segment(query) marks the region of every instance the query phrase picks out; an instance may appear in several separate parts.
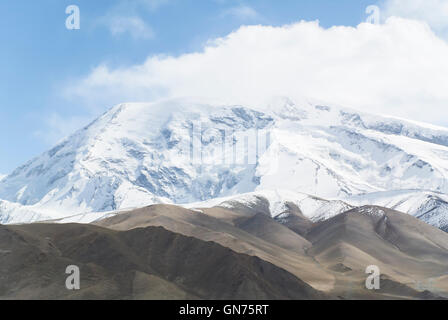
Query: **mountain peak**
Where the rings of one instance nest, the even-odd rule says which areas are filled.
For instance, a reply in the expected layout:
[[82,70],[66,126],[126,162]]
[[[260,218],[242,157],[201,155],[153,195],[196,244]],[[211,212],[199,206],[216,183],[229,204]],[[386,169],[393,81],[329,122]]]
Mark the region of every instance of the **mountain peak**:
[[346,200],[357,195],[418,188],[435,192],[448,193],[448,130],[362,113],[349,109],[304,100],[299,102],[286,98],[278,98],[266,107],[249,108],[245,106],[220,103],[196,98],[182,98],[149,103],[125,103],[115,106],[89,125],[75,133],[52,149],[15,170],[12,174],[0,181],[0,198],[39,211],[52,212],[55,218],[86,212],[103,212],[158,203],[187,203],[265,190],[288,190],[294,193],[310,194],[322,198]]

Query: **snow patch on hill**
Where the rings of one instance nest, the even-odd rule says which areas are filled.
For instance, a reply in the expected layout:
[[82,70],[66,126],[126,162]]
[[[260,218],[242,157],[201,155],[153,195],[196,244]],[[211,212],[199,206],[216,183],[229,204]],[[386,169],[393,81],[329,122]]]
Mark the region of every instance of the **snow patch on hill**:
[[272,218],[284,213],[287,209],[287,204],[291,203],[297,206],[305,216],[313,221],[318,221],[327,219],[353,208],[354,207],[340,200],[327,200],[318,198],[314,196],[302,193],[293,192],[289,190],[260,190],[255,192],[239,195],[214,199],[202,202],[182,205],[190,209],[196,209],[218,207],[233,209],[240,204],[249,207],[253,207],[258,203],[260,198],[266,199],[269,203],[269,210]]
[[435,192],[420,190],[399,190],[395,191],[391,191],[352,196],[346,200],[355,205],[376,205],[396,210],[402,212],[410,214],[417,218],[443,230],[448,231],[448,195]]

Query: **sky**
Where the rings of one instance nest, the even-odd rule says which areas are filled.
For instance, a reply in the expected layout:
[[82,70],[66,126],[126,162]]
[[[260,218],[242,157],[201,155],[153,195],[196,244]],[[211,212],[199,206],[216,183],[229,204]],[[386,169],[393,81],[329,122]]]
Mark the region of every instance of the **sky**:
[[[256,104],[273,95],[304,96],[350,107],[448,126],[448,80],[448,0],[238,0],[6,0],[0,2],[0,129],[0,173],[6,173],[48,149],[60,140],[90,122],[113,105],[124,102],[149,101],[175,96],[205,96],[227,100],[231,103]],[[80,29],[70,30],[66,28],[66,7],[76,4],[80,14]],[[365,11],[372,4],[379,8],[378,20],[365,21],[377,11]]]

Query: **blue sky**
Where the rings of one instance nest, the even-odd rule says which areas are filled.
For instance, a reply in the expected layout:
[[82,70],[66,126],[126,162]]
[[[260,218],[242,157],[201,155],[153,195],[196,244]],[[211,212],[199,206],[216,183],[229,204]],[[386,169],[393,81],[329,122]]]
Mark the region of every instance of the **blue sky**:
[[[13,0],[0,1],[0,38],[3,45],[0,51],[0,147],[2,151],[0,159],[0,173],[8,173],[16,167],[47,149],[65,134],[94,118],[113,104],[123,102],[117,100],[95,106],[86,106],[84,101],[71,98],[64,94],[65,87],[89,74],[97,66],[106,63],[111,68],[123,68],[143,63],[148,56],[159,54],[177,56],[186,53],[200,51],[208,40],[225,36],[243,25],[257,24],[279,26],[303,20],[319,20],[321,26],[328,28],[335,25],[356,26],[366,19],[365,8],[376,2],[372,0],[251,0],[244,1],[228,0]],[[69,30],[65,29],[66,7],[73,4],[79,6],[81,14],[81,30]]]

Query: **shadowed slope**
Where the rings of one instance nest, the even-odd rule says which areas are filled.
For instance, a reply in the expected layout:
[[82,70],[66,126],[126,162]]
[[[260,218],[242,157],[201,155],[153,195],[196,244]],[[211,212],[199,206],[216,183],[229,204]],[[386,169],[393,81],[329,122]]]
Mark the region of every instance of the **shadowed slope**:
[[[116,230],[128,230],[141,227],[152,226],[162,226],[168,230],[207,241],[213,241],[240,253],[256,256],[277,266],[293,274],[319,290],[331,290],[335,277],[325,270],[317,268],[314,259],[304,252],[310,247],[310,243],[305,239],[282,225],[262,214],[251,216],[247,211],[243,214],[222,208],[205,209],[201,211],[195,211],[171,205],[154,205],[120,214],[113,217],[97,222],[98,225]],[[250,223],[246,225],[247,231],[237,226],[245,221]],[[260,222],[258,228],[253,227]],[[272,232],[264,232],[269,228]]]
[[[4,227],[0,225],[0,298],[39,299],[66,299],[71,298],[100,299],[177,299],[182,298],[221,299],[306,299],[325,298],[323,295],[293,275],[261,259],[237,253],[216,243],[206,242],[174,233],[161,228],[149,227],[120,232],[89,225],[66,224],[62,225],[35,224],[31,225]],[[81,291],[70,291],[65,288],[65,268],[69,265],[78,265],[81,271]]]
[[[438,229],[426,224],[411,216],[406,214],[380,207],[367,206],[354,209],[326,221],[315,224],[308,234],[307,238],[313,245],[309,253],[314,256],[319,263],[335,270],[339,269],[341,275],[339,283],[340,289],[347,290],[347,283],[358,283],[354,286],[361,290],[366,276],[363,272],[368,265],[376,265],[381,269],[381,274],[385,275],[393,281],[416,288],[421,283],[431,282],[433,292],[448,292],[448,282],[442,278],[448,272],[448,234]],[[390,293],[396,295],[399,288]],[[375,293],[365,291],[366,296]],[[412,290],[404,291],[403,297]]]

